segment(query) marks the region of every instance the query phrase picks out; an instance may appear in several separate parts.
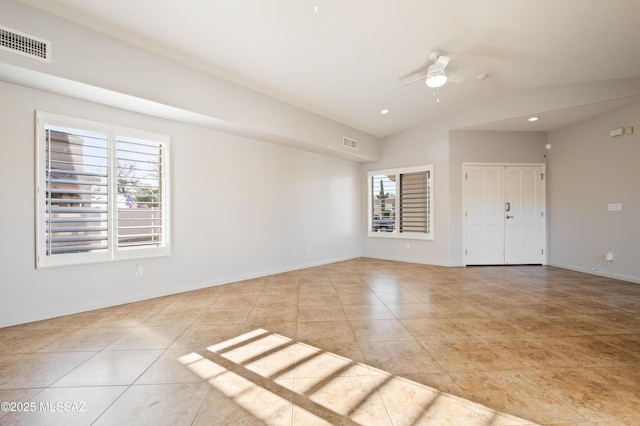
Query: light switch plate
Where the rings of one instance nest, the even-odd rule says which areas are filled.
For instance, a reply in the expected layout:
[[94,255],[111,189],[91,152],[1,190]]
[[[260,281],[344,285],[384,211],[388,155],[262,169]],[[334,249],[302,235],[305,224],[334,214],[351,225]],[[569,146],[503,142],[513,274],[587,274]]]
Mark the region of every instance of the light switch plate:
[[622,204],[620,203],[611,203],[607,205],[607,210],[610,211],[622,211]]
[[625,134],[626,130],[624,127],[620,127],[612,130],[609,132],[610,137],[614,137],[621,136]]

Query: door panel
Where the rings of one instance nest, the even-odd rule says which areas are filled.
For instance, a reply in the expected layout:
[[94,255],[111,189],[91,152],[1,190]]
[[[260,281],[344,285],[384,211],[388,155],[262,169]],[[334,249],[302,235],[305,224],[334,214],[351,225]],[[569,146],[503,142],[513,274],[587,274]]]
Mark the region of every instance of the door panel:
[[466,166],[465,171],[465,208],[466,264],[544,264],[544,256],[542,250],[544,246],[544,210],[542,166]]
[[542,189],[543,180],[541,167],[511,167],[506,167],[505,176],[505,201],[511,204],[511,211],[505,214],[505,264],[541,264],[544,260],[542,249],[543,216]]
[[466,180],[468,187],[466,205],[467,264],[504,264],[503,243],[504,224],[503,207],[503,185],[504,167],[475,167],[468,171]]

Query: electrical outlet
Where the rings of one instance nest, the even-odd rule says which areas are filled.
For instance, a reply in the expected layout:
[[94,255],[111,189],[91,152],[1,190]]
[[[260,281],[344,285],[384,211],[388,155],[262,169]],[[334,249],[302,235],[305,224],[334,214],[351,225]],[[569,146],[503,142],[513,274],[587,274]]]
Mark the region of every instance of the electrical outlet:
[[142,277],[144,272],[143,267],[144,266],[140,263],[139,262],[136,266],[136,277]]
[[607,252],[605,258],[607,262],[611,262],[612,261],[614,257],[612,252]]

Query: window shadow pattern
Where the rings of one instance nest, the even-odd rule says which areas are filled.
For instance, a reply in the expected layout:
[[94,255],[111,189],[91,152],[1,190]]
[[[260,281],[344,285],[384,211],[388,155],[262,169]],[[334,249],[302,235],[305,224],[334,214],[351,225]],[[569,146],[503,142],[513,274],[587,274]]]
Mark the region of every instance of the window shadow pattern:
[[390,373],[264,329],[259,328],[207,347],[203,354],[192,352],[179,357],[178,361],[212,386],[223,397],[263,424],[386,425],[463,424],[467,425],[516,424],[530,424],[534,423]]

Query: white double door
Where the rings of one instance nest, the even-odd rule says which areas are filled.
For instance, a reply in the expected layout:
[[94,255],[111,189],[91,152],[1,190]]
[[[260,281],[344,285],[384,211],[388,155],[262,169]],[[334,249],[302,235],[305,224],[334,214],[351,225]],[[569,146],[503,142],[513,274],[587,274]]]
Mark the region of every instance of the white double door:
[[465,223],[465,264],[470,265],[525,264],[545,264],[545,204],[544,165],[464,165]]

